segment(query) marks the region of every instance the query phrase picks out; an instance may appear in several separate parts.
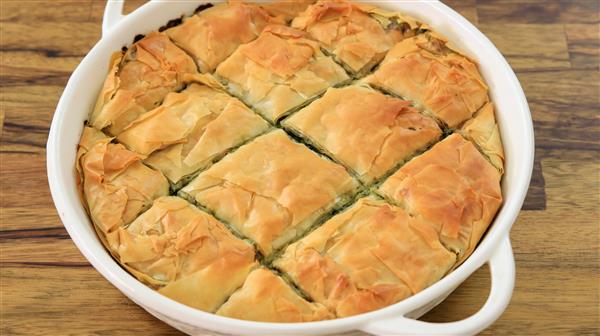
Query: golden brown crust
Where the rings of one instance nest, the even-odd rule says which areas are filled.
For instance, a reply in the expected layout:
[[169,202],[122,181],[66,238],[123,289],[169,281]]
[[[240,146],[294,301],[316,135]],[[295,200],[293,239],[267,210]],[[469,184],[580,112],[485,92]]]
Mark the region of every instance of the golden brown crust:
[[211,72],[240,45],[254,40],[267,24],[281,21],[269,16],[267,11],[258,6],[239,2],[232,2],[228,4],[218,4],[195,15],[184,19],[183,23],[164,32],[180,47],[193,55],[198,66],[202,72]]
[[[317,2],[293,20],[292,27],[307,31],[311,37],[323,44],[325,48],[349,69],[353,74],[362,73],[368,71],[380,61],[388,50],[397,42],[414,35],[417,24],[413,19],[406,20],[399,14],[385,12],[372,6],[355,4],[345,0],[326,0]],[[381,18],[378,21],[375,17]]]
[[304,146],[293,141],[280,129],[261,136],[248,143],[198,175],[192,182],[182,189],[182,193],[211,210],[219,217],[231,224],[244,235],[255,241],[262,252],[267,255],[310,227],[317,218],[343,201],[343,197],[353,192],[358,186],[357,182],[349,176],[344,168],[319,156]]
[[462,135],[476,144],[479,148],[488,158],[493,165],[499,170],[501,174],[504,172],[504,153],[498,125],[495,118],[493,105],[491,102],[484,105],[477,113],[474,118],[470,119],[462,126],[460,131]]
[[111,139],[94,129],[85,126],[80,142],[77,157],[78,182],[91,218],[100,231],[105,234],[111,233],[128,224],[136,218],[138,214],[149,207],[155,198],[168,194],[168,182],[161,173],[143,165],[139,155],[128,150],[123,145],[110,143]]
[[445,40],[440,40],[436,34],[422,34],[415,37],[403,40],[394,46],[388,53],[378,69],[371,75],[365,78],[366,83],[378,87],[405,98],[414,101],[434,117],[450,128],[456,127],[469,118],[482,106],[488,101],[487,87],[483,81],[475,63],[445,46]]
[[267,2],[257,3],[260,7],[267,11],[271,16],[276,17],[278,21],[289,23],[302,12],[307,9],[308,6],[314,3],[317,0],[278,0],[271,2],[272,1]]
[[456,260],[455,255],[444,248],[434,230],[417,218],[412,218],[402,209],[370,197],[360,199],[349,209],[331,219],[303,239],[287,247],[283,256],[275,261],[274,265],[289,275],[296,284],[316,301],[325,305],[341,317],[367,312],[392,304],[420,291],[441,278],[452,266]]
[[186,176],[209,165],[212,159],[222,154],[226,151],[267,130],[269,124],[246,107],[243,103],[221,91],[195,82],[179,93],[169,93],[161,106],[143,115],[130,124],[116,139],[136,152],[145,155],[151,155],[144,161],[154,168],[163,172],[174,185]]
[[271,322],[305,322],[316,321],[335,318],[323,305],[316,303],[310,303],[301,297],[279,277],[268,270],[263,268],[259,268],[250,273],[242,288],[233,294],[225,304],[218,309],[217,314],[219,315],[252,321]]
[[218,66],[215,73],[221,78],[227,82],[228,89],[247,103],[251,105],[266,118],[272,121],[276,121],[311,98],[317,95],[329,87],[349,79],[343,69],[332,60],[321,52],[317,43],[304,37],[304,32],[284,26],[274,25],[267,27],[255,41],[240,46],[231,56]]
[[309,139],[312,143],[328,152],[335,158],[353,170],[364,182],[369,183],[383,175],[395,166],[407,159],[417,151],[438,139],[441,135],[441,131],[434,120],[420,114],[409,106],[410,102],[382,94],[369,88],[357,86],[351,86],[338,89],[331,88],[321,97],[283,122],[284,127],[291,129]]
[[162,197],[155,200],[151,208],[142,214],[126,228],[119,228],[116,237],[110,241],[119,261],[139,278],[150,285],[162,287],[158,290],[163,294],[187,305],[203,310],[213,312],[242,284],[246,276],[256,265],[254,258],[254,251],[251,245],[237,238],[218,221],[208,214],[203,212],[181,198],[175,197]]
[[379,192],[395,202],[402,205],[413,215],[418,216],[429,223],[440,234],[440,239],[445,246],[458,254],[461,262],[471,253],[491,222],[502,201],[500,182],[501,176],[497,169],[488,162],[470,141],[466,140],[458,134],[452,134],[425,153],[411,160],[381,185]]
[[129,48],[126,53],[115,53],[111,60],[109,74],[100,93],[90,120],[91,125],[98,129],[105,129],[110,135],[117,135],[131,122],[144,113],[158,106],[168,93],[182,88],[187,76],[196,74],[197,70],[194,62],[185,52],[176,46],[162,33],[152,32]]

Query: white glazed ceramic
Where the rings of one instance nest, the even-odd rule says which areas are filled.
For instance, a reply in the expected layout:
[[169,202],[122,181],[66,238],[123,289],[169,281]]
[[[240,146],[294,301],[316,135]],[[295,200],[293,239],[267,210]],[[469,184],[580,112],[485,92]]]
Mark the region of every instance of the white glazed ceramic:
[[[459,335],[474,334],[486,328],[500,316],[510,301],[514,283],[515,271],[509,232],[520,210],[529,185],[534,155],[534,141],[531,117],[523,91],[515,75],[503,57],[491,42],[463,17],[438,1],[398,1],[373,3],[387,9],[402,11],[428,24],[446,36],[465,53],[476,60],[487,83],[494,103],[506,154],[506,170],[502,183],[504,203],[485,237],[471,256],[457,269],[427,289],[401,302],[379,310],[356,316],[328,321],[286,324],[243,321],[214,315],[191,308],[163,296],[142,284],[120,267],[105,250],[98,239],[78,196],[74,173],[76,149],[83,127],[107,73],[111,53],[130,43],[136,34],[148,32],[183,14],[188,15],[203,1],[151,1],[127,16],[122,15],[122,0],[109,0],[105,12],[102,38],[92,49],[73,73],[58,104],[52,123],[47,146],[47,164],[49,184],[57,210],[72,239],[91,264],[108,280],[132,300],[158,318],[178,329],[191,335],[204,335],[213,333],[255,335],[289,335],[342,333],[357,330],[384,335]],[[477,313],[461,321],[446,323],[427,323],[416,319],[442,301],[462,282],[486,262],[490,267],[492,284],[488,300]]]

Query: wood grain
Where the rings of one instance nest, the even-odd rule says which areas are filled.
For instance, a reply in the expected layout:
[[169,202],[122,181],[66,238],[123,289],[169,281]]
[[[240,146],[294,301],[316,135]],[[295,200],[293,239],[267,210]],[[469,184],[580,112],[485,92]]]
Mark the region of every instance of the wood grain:
[[[534,121],[537,145],[533,178],[523,209],[511,233],[517,266],[517,282],[512,302],[502,317],[482,334],[489,335],[600,335],[600,207],[600,3],[596,0],[569,1],[565,0],[454,0],[446,2],[480,28],[498,47],[515,70],[528,98]],[[46,181],[45,144],[55,106],[72,71],[100,37],[104,1],[88,0],[56,1],[52,2],[0,0],[0,272],[0,335],[180,335],[177,331],[157,320],[126,298],[90,266],[71,241],[54,208]],[[476,312],[486,299],[490,280],[487,268],[483,267],[458,288],[445,302],[422,318],[427,321],[442,322],[464,318]],[[126,11],[133,10],[145,1],[127,0]]]

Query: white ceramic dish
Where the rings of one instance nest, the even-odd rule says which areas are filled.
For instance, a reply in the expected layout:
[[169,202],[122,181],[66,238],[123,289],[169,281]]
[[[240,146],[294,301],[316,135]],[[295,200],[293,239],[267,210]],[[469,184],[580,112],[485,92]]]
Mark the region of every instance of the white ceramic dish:
[[[510,301],[515,277],[514,261],[509,236],[509,231],[519,212],[528,188],[533,165],[534,141],[531,117],[523,91],[513,71],[494,45],[468,21],[448,7],[437,1],[398,1],[374,3],[386,9],[402,11],[428,24],[446,36],[463,51],[476,60],[487,83],[494,103],[506,154],[506,169],[502,184],[504,203],[485,237],[472,255],[459,267],[434,285],[411,297],[391,306],[365,314],[336,320],[294,324],[250,322],[223,317],[193,309],[161,295],[139,282],[119,266],[106,251],[98,239],[78,196],[74,172],[76,149],[83,127],[107,73],[108,61],[112,52],[130,43],[136,34],[148,32],[183,14],[190,14],[203,1],[151,1],[127,16],[122,15],[123,0],[109,1],[105,10],[102,38],[92,49],[73,73],[58,104],[52,123],[47,146],[47,164],[49,184],[57,210],[72,239],[91,264],[108,280],[132,300],[158,318],[184,332],[195,335],[214,333],[261,335],[329,334],[360,330],[376,334],[394,335],[473,334],[483,330],[499,317]],[[442,301],[461,283],[486,262],[490,266],[492,285],[488,299],[479,311],[467,319],[449,323],[429,323],[415,320]]]

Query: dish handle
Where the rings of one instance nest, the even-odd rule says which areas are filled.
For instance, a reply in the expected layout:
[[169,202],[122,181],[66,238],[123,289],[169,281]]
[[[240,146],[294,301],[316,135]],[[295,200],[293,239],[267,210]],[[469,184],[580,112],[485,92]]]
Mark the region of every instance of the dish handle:
[[103,16],[102,29],[102,35],[104,35],[126,16],[122,14],[123,12],[124,0],[107,0]]
[[507,235],[503,240],[488,262],[490,269],[492,283],[489,296],[483,307],[475,314],[460,321],[444,323],[434,323],[421,321],[402,316],[381,320],[369,322],[360,329],[363,331],[378,335],[473,335],[486,328],[499,318],[510,302],[514,286],[515,272],[515,264],[510,240]]

